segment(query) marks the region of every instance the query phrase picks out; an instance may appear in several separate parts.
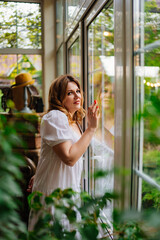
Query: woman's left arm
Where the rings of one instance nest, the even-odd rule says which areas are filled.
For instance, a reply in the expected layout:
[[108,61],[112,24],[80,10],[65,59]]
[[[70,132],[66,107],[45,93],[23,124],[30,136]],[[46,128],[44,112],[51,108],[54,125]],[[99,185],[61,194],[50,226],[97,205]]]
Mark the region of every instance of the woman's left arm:
[[88,127],[85,132],[84,132],[80,138],[76,143],[72,143],[71,141],[66,141],[54,146],[53,145],[53,149],[60,158],[66,165],[70,166],[74,166],[74,165],[84,153],[87,149],[91,141],[98,126],[99,116],[97,105],[95,102],[93,105],[89,107],[87,116],[88,118]]

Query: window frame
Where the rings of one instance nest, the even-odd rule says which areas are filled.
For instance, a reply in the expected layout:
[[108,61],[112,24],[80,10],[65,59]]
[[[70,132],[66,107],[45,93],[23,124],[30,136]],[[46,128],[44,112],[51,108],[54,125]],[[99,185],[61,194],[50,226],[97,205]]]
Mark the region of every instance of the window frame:
[[118,201],[117,200],[115,206],[121,210],[129,208],[133,205],[132,196],[133,175],[132,168],[132,157],[133,151],[132,147],[133,141],[133,124],[132,120],[133,112],[133,54],[133,44],[132,21],[133,20],[132,13],[132,0],[124,0],[122,1],[114,1],[115,22],[115,35],[115,76],[115,117],[115,164],[116,168],[127,169],[128,174],[115,174],[115,181],[114,187],[115,191],[119,193],[120,197]]

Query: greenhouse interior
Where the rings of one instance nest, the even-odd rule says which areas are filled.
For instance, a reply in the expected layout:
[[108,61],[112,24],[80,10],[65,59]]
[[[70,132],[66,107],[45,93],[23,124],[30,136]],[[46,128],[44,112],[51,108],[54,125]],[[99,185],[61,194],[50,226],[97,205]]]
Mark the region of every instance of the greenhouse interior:
[[153,240],[160,240],[160,0],[24,0],[0,0],[0,156],[0,240],[100,240],[104,239]]

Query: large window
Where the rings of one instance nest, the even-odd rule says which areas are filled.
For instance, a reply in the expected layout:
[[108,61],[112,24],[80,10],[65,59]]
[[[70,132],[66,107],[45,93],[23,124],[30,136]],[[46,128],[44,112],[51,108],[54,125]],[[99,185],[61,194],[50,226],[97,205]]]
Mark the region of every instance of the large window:
[[[113,169],[114,153],[114,74],[114,35],[113,12],[113,5],[107,5],[91,23],[88,28],[88,92],[89,90],[88,96],[89,106],[96,100],[98,101],[100,114],[100,122],[99,127],[96,132],[95,136],[89,149],[89,176],[100,170],[109,171]],[[93,178],[89,178],[89,189],[91,194],[100,195],[107,191],[113,191],[113,176],[110,171],[108,176],[100,180],[96,180]],[[108,212],[106,211],[107,217],[111,220],[112,207],[109,205]]]
[[140,121],[136,122],[134,136],[135,136],[134,153],[136,161],[134,161],[134,169],[138,179],[137,190],[139,194],[138,203],[139,208],[147,209],[151,208],[160,209],[160,143],[160,136],[159,132],[160,120],[160,102],[159,98],[160,94],[160,39],[160,5],[158,0],[144,0],[140,1],[136,0],[134,2],[134,77],[135,85],[134,98],[135,96],[134,104],[135,114],[137,114]]
[[40,1],[27,3],[25,1],[23,2],[0,1],[0,85],[1,89],[8,87],[14,83],[15,76],[19,73],[24,72],[29,72],[35,80],[35,84],[41,95],[42,93],[42,40],[41,17],[41,6]]

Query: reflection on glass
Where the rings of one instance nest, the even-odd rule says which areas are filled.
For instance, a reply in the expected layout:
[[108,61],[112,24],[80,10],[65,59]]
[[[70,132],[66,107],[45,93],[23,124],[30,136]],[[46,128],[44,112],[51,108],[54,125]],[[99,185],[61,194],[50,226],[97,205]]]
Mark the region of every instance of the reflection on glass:
[[41,47],[41,9],[40,4],[34,3],[24,3],[0,1],[0,48],[25,48],[40,49]]
[[[142,135],[141,138],[141,149],[143,153],[142,157],[140,157],[139,170],[150,176],[153,179],[160,185],[160,156],[159,152],[160,148],[160,135],[158,134],[160,121],[160,114],[159,107],[160,101],[159,97],[160,91],[160,39],[160,29],[159,25],[160,19],[160,6],[159,1],[155,0],[144,0],[140,2],[137,0],[137,4],[135,10],[137,9],[136,13],[134,17],[135,25],[135,36],[134,40],[135,52],[135,74],[136,94],[135,99],[137,99],[135,106],[135,110],[139,111],[144,108],[143,124],[140,125]],[[142,187],[142,207],[147,208],[154,207],[155,203],[152,198],[153,198],[155,191],[147,183],[143,182]],[[148,202],[149,198],[149,195],[152,200]]]
[[[88,66],[89,70],[88,74],[89,84],[89,104],[92,104],[94,100],[98,100],[100,115],[100,122],[99,127],[96,132],[95,137],[92,142],[89,152],[90,157],[89,158],[90,172],[93,173],[99,170],[112,170],[113,166],[114,154],[114,48],[113,9],[113,5],[108,8],[104,8],[98,16],[94,20],[90,25],[88,29]],[[113,175],[110,173],[108,176],[100,180],[91,179],[90,184],[91,193],[97,195],[102,194],[107,191],[113,191]],[[107,217],[111,220],[112,206],[109,206],[106,210]]]
[[0,55],[0,87],[6,86],[8,85],[9,86],[13,84],[15,80],[15,76],[19,73],[24,72],[29,72],[35,80],[35,85],[39,91],[40,95],[42,94],[42,59],[40,55],[19,55],[13,54],[15,55]]
[[69,73],[73,75],[78,79],[80,79],[80,60],[81,62],[80,57],[80,48],[79,37],[72,45],[69,50]]

